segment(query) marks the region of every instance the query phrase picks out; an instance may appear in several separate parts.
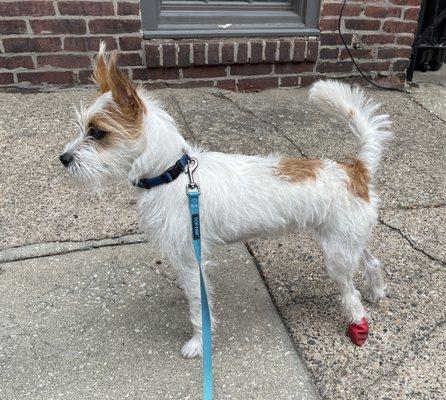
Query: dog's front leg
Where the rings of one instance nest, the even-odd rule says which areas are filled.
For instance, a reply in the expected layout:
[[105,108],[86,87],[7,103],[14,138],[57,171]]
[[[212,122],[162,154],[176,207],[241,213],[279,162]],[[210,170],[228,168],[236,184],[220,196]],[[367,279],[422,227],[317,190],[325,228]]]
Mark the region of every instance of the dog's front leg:
[[[180,282],[189,303],[190,316],[190,320],[193,327],[193,336],[183,346],[181,351],[183,356],[187,358],[201,357],[202,353],[202,335],[201,312],[201,305],[200,284],[199,269],[194,259],[192,262],[182,264],[180,267]],[[214,328],[215,324],[212,311],[212,286],[209,278],[205,271],[205,281],[211,315],[212,327]]]

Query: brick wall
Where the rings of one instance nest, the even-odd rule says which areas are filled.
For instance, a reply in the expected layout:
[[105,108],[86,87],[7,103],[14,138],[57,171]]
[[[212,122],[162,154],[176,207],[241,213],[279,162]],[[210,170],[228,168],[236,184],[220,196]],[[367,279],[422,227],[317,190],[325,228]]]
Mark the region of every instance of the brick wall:
[[[341,0],[323,0],[321,5],[320,36],[297,38],[241,38],[178,40],[152,40],[142,41],[140,31],[139,0],[71,1],[0,1],[0,86],[41,87],[48,85],[76,85],[89,83],[92,61],[101,40],[105,40],[109,49],[118,49],[121,55],[120,62],[134,80],[143,82],[152,87],[180,87],[213,86],[231,89],[253,90],[282,86],[305,86],[318,78],[326,76],[355,78],[359,75],[342,45],[336,30]],[[342,24],[345,39],[362,70],[374,80],[398,86],[404,82],[417,22],[420,0],[348,0]]]
[[47,84],[66,85],[85,84],[89,82],[93,57],[98,50],[100,40],[104,40],[110,49],[119,49],[121,56],[121,64],[131,72],[135,67],[143,67],[145,62],[140,34],[139,0],[113,1],[40,1],[0,1],[0,86],[10,85],[26,87],[33,86],[41,86]]

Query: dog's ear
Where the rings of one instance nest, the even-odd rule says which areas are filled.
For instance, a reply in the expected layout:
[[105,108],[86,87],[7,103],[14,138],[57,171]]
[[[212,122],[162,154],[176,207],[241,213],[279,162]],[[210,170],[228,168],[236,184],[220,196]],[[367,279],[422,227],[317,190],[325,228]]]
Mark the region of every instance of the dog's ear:
[[99,87],[99,90],[101,94],[108,92],[110,89],[108,82],[108,77],[106,53],[106,47],[105,42],[100,42],[100,49],[98,55],[97,55],[94,63],[93,80]]
[[116,52],[113,52],[110,56],[110,58],[107,64],[108,68],[108,83],[114,100],[125,113],[136,116],[139,112],[143,110],[143,104],[137,93],[133,84],[127,76],[118,68],[117,61],[118,57]]

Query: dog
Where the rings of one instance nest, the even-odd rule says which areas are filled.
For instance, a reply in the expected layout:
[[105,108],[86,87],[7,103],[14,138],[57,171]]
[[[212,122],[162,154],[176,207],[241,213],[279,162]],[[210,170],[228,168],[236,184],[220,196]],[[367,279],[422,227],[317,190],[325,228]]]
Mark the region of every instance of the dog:
[[[201,225],[203,261],[209,263],[215,246],[248,240],[257,237],[272,237],[288,232],[312,231],[322,247],[327,271],[339,288],[345,313],[349,323],[347,332],[354,344],[361,345],[365,342],[369,329],[365,311],[353,280],[353,272],[361,264],[368,284],[368,299],[374,303],[385,296],[385,285],[382,278],[379,261],[367,247],[377,220],[378,199],[373,189],[373,179],[386,142],[392,135],[388,128],[390,124],[388,115],[377,115],[378,105],[365,98],[362,90],[333,80],[317,81],[309,91],[310,101],[344,118],[359,142],[359,153],[349,164],[325,159],[289,158],[278,155],[252,156],[206,151],[187,142],[179,132],[172,117],[141,87],[137,88],[117,66],[117,53],[107,53],[102,43],[94,64],[93,81],[99,86],[99,95],[90,106],[77,111],[78,136],[66,146],[60,160],[73,179],[87,184],[94,190],[100,190],[115,179],[135,182],[158,175],[173,165],[185,154],[199,161],[194,176],[201,190]],[[193,334],[182,348],[183,357],[199,357],[202,353],[199,271],[194,256],[189,212],[185,187],[189,181],[187,175],[181,172],[175,180],[149,189],[136,186],[135,190],[140,227],[150,241],[167,256],[178,272],[181,285],[188,300]],[[212,285],[207,274],[205,278],[211,304]]]

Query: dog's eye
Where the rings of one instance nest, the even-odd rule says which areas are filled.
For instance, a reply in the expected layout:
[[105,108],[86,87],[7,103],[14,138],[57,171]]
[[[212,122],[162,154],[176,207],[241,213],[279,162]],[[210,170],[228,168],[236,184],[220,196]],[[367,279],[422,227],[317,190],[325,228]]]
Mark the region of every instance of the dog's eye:
[[88,135],[92,137],[97,140],[100,140],[104,138],[107,134],[107,132],[96,128],[94,127],[90,127],[88,131]]

